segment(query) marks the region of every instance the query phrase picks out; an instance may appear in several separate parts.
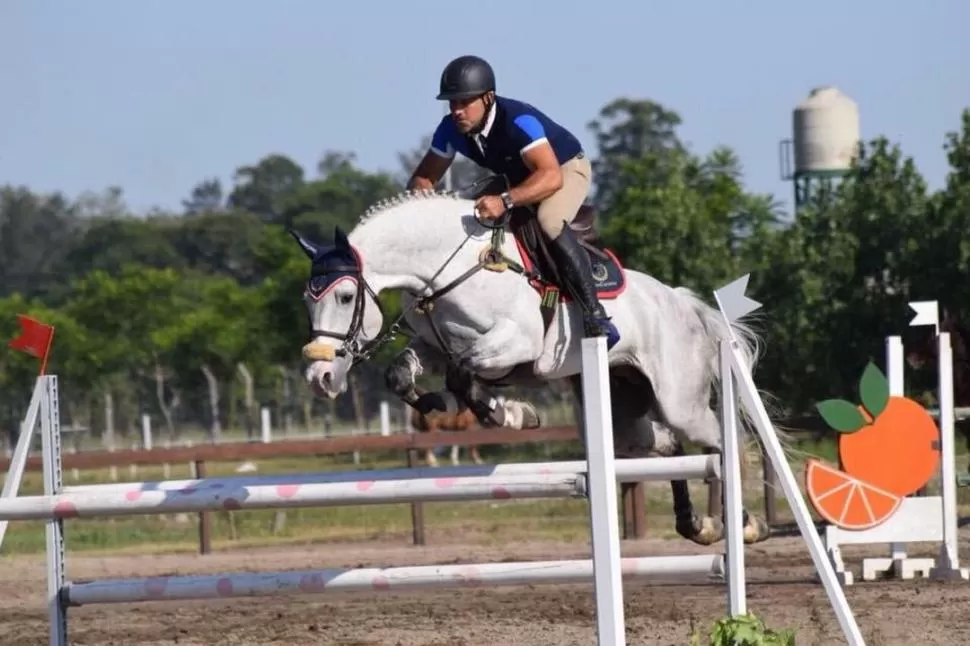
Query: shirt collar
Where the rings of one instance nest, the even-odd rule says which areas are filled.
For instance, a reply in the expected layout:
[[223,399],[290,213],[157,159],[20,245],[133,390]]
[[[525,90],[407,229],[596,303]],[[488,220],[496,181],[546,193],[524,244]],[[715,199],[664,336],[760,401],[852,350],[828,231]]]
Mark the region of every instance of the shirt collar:
[[481,136],[486,137],[489,135],[492,126],[494,122],[496,117],[497,107],[497,100],[493,102],[493,103],[486,118],[485,124],[482,129],[480,133]]

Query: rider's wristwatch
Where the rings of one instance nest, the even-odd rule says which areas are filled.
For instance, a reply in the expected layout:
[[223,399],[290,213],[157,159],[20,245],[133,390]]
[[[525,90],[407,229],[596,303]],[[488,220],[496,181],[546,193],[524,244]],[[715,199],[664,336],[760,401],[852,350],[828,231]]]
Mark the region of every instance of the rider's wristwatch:
[[508,211],[514,207],[514,203],[509,193],[504,191],[500,196],[503,202],[504,207]]

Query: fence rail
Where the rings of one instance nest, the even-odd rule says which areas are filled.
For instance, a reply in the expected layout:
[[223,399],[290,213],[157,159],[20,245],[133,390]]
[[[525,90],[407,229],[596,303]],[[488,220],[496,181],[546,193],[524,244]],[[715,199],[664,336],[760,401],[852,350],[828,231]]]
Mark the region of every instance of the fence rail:
[[[385,436],[377,435],[353,435],[315,439],[282,439],[267,443],[257,441],[146,449],[126,449],[111,451],[88,451],[63,454],[63,469],[95,469],[112,467],[161,465],[185,462],[216,462],[250,460],[366,452],[425,450],[444,445],[464,446],[506,444],[514,445],[531,443],[579,441],[578,429],[574,425],[526,430],[505,429],[416,433],[399,433]],[[27,470],[39,470],[41,465],[40,455],[33,455],[27,461]],[[9,470],[10,458],[0,459],[0,469]]]
[[[416,452],[446,445],[457,446],[512,445],[579,442],[579,429],[575,426],[558,426],[526,430],[500,429],[398,433],[387,435],[351,435],[313,439],[280,439],[267,443],[255,441],[162,448],[66,453],[62,457],[64,469],[95,469],[190,463],[195,467],[195,479],[206,478],[206,463],[314,456],[324,456],[360,452],[405,452],[408,467],[415,468],[419,463]],[[642,538],[646,536],[645,482],[621,482],[621,525],[624,538]],[[789,432],[814,436],[818,439],[829,434],[823,423],[814,418],[804,417],[778,422]],[[764,512],[769,525],[777,522],[774,489],[774,475],[767,461],[762,461],[765,479]],[[425,544],[425,536],[422,503],[411,503],[413,543],[417,545]],[[211,552],[210,511],[199,512],[200,554]],[[720,481],[714,480],[708,484],[708,514],[721,514]],[[27,470],[40,470],[41,456],[33,455],[27,460]],[[9,471],[11,459],[1,458],[0,470]]]

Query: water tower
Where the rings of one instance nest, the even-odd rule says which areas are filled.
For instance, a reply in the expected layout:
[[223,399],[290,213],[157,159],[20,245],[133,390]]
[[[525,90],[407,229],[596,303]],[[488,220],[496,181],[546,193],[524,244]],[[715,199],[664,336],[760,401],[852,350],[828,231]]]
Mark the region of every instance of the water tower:
[[793,139],[781,141],[781,155],[782,179],[794,181],[796,211],[800,208],[818,188],[826,184],[833,184],[848,173],[857,154],[861,136],[859,110],[854,101],[834,87],[826,86],[813,89],[807,98],[798,104],[793,112]]

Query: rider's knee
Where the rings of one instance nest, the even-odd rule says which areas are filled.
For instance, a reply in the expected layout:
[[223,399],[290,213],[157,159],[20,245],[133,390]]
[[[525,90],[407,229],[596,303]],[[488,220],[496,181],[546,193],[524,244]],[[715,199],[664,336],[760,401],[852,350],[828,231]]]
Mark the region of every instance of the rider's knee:
[[537,211],[537,218],[541,229],[548,239],[553,240],[558,237],[567,223],[571,218],[567,217],[563,212],[547,202],[539,203]]

